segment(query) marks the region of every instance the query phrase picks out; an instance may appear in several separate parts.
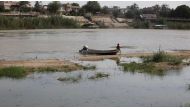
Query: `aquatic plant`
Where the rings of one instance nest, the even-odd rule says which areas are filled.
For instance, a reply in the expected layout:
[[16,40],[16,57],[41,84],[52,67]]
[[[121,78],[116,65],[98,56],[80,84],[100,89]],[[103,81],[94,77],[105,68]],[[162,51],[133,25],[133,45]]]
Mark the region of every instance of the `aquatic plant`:
[[76,77],[61,77],[56,80],[63,81],[67,81],[74,82],[78,82],[82,77],[83,76],[79,75]]
[[88,66],[83,66],[83,70],[95,70],[96,68],[96,66],[94,65],[86,65]]
[[188,22],[184,22],[186,23],[182,22],[178,22],[176,21],[174,22],[170,21],[166,23],[168,24],[167,25],[169,29],[190,29],[190,23]]
[[102,72],[98,72],[93,76],[92,76],[87,79],[92,79],[105,78],[109,77],[110,75]]
[[75,65],[75,66],[64,65],[60,66],[54,66],[40,67],[28,68],[26,69],[30,72],[48,72],[46,73],[51,72],[70,72],[76,70],[82,69],[83,67],[83,66],[76,64]]
[[164,73],[165,69],[161,67],[157,67],[150,63],[139,63],[134,62],[130,63],[126,63],[120,64],[123,68],[124,71],[132,72],[145,73],[151,74],[154,75],[160,75],[160,76],[164,75]]
[[27,72],[25,68],[23,67],[19,67],[14,66],[10,67],[0,68],[0,77],[6,77],[17,78],[21,78],[26,76],[27,74]]
[[169,55],[165,52],[163,51],[157,51],[159,52],[155,53],[151,56],[141,57],[143,58],[143,62],[145,63],[156,62],[154,63],[163,62],[167,62],[172,65],[178,65],[182,63],[182,58],[174,56]]

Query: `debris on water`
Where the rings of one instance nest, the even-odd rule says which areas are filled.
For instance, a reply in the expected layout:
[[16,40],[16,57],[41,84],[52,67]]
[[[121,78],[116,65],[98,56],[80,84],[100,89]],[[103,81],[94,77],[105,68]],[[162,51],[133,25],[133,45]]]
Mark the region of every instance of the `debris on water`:
[[95,70],[96,68],[96,66],[94,65],[85,65],[87,66],[83,66],[83,70]]
[[75,82],[77,82],[82,79],[82,75],[78,75],[77,77],[61,77],[56,80],[62,81]]
[[96,79],[103,78],[107,78],[111,75],[101,72],[96,73],[94,76],[92,76],[87,79]]

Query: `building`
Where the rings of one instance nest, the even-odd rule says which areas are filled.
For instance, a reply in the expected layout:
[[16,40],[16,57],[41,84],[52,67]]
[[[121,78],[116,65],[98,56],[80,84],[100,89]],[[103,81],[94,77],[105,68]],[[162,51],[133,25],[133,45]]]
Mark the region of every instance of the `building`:
[[71,13],[69,12],[77,12],[75,13],[79,12],[80,6],[74,6],[68,3],[67,4],[63,4],[59,10],[60,14],[65,14],[66,15]]
[[12,1],[0,1],[0,6],[1,6],[6,10],[11,10],[12,7],[16,7],[19,6],[18,2]]
[[[12,10],[10,9],[16,10],[20,10],[18,8],[20,7],[19,2],[13,1],[0,1],[0,6],[1,6],[6,10]],[[25,5],[25,7],[30,8],[32,8],[31,4],[29,3]]]
[[139,16],[141,17],[140,18],[144,19],[145,20],[156,20],[157,19],[157,15],[155,14],[143,14]]

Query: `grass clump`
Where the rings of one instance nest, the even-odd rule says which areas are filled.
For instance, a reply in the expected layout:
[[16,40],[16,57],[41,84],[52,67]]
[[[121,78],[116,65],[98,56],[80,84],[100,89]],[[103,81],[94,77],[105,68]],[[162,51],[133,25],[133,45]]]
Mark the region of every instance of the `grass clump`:
[[160,67],[157,67],[150,63],[139,63],[134,62],[130,63],[124,63],[120,65],[123,66],[124,71],[134,72],[145,73],[146,73],[154,75],[163,75],[164,69]]
[[110,76],[109,74],[101,73],[103,72],[99,72],[97,73],[93,76],[89,77],[89,79],[93,79],[106,78]]
[[169,55],[163,51],[158,51],[160,52],[155,53],[151,56],[143,57],[143,62],[146,63],[150,63],[151,62],[156,63],[163,62],[167,62],[172,65],[178,65],[182,63],[182,58],[177,57]]
[[42,67],[32,68],[27,69],[31,72],[70,72],[75,70],[82,69],[82,66],[78,65],[70,67],[69,65],[62,65],[64,66],[60,66],[56,67],[56,66]]
[[17,78],[21,78],[26,76],[27,74],[27,72],[25,68],[23,67],[15,67],[14,66],[10,67],[0,68],[0,77],[6,77]]
[[158,50],[160,51],[156,53],[155,52],[152,56],[140,57],[144,60],[143,61],[142,63],[134,63],[136,62],[129,63],[125,63],[120,65],[123,66],[124,71],[137,72],[141,73],[145,73],[155,75],[160,75],[160,76],[164,75],[164,72],[172,69],[177,69],[181,68],[182,58],[169,55],[163,51]]
[[88,66],[83,66],[83,70],[95,70],[96,68],[96,66],[92,65],[86,65]]

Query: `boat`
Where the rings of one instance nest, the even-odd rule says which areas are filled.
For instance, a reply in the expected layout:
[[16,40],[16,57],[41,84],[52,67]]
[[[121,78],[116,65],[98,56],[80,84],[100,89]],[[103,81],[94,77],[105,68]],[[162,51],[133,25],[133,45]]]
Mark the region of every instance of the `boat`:
[[86,50],[83,49],[79,50],[79,53],[84,54],[88,54],[101,55],[115,55],[120,51],[116,49],[112,50],[100,50],[88,49]]

